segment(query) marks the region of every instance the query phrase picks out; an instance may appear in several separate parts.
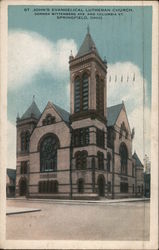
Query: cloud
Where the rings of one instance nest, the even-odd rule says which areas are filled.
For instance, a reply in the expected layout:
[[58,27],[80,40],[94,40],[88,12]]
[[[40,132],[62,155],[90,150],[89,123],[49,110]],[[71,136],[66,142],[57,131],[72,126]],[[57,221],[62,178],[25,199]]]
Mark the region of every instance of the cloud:
[[14,168],[15,170],[16,166],[16,129],[15,125],[14,125],[10,122],[8,120],[7,127],[7,168]]
[[[135,127],[135,136],[133,142],[133,147],[135,151],[136,150],[142,162],[145,152],[150,156],[150,133],[151,127],[150,129],[151,114],[150,109],[147,104],[147,95],[148,97],[147,88],[147,83],[146,79],[144,79],[138,66],[130,62],[116,62],[118,63],[108,65],[108,71],[107,82],[108,88],[107,92],[108,100],[108,106],[114,105],[119,103],[123,100],[125,104],[128,115],[128,117],[131,128]],[[144,116],[144,121],[143,119]]]
[[26,83],[31,83],[31,81],[36,74],[42,70],[50,74],[55,78],[61,79],[68,74],[68,62],[71,49],[75,55],[77,52],[77,47],[73,39],[68,40],[64,39],[58,40],[57,43],[53,43],[37,33],[19,30],[9,31],[8,40],[8,87],[11,89],[22,85]]
[[[52,78],[64,81],[69,79],[69,75],[68,62],[71,49],[74,55],[77,53],[77,47],[74,40],[61,39],[54,43],[34,32],[18,30],[13,31],[9,32],[8,41],[8,87],[11,89],[22,86],[26,84],[31,83],[33,78],[41,71],[45,71],[52,75]],[[108,106],[117,104],[124,100],[131,128],[135,127],[135,137],[133,142],[134,148],[142,161],[145,153],[150,157],[150,116],[151,114],[150,109],[147,104],[147,81],[144,79],[138,66],[130,62],[116,62],[118,63],[108,65],[107,85],[108,87],[107,95],[108,99]],[[15,135],[16,133],[15,126],[8,122],[8,167],[15,166],[16,146],[16,139]],[[66,95],[69,96],[70,88],[69,83],[66,81]],[[145,107],[143,108],[143,96],[145,99]],[[144,110],[145,119],[143,123],[143,110]],[[145,95],[143,95],[143,85],[145,88]]]

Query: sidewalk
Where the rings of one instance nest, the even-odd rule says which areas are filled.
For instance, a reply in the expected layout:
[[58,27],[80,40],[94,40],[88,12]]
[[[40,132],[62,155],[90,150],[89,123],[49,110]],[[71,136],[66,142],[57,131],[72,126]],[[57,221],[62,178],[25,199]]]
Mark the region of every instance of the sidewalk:
[[36,199],[31,198],[27,198],[23,197],[24,198],[12,198],[8,200],[22,201],[34,203],[35,202],[49,203],[62,204],[75,205],[84,204],[82,205],[89,204],[94,204],[99,205],[97,204],[104,205],[114,203],[131,202],[139,202],[144,201],[142,202],[149,201],[151,200],[148,198],[135,198],[117,199],[104,199],[104,198],[100,200],[78,200],[56,199],[42,199],[34,198]]

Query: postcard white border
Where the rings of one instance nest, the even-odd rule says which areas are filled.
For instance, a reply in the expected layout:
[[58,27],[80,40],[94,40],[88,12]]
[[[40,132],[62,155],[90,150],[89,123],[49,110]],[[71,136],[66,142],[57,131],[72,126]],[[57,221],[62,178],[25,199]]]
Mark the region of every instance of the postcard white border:
[[[25,1],[3,0],[0,2],[1,6],[0,26],[1,24],[1,38],[0,42],[1,48],[1,59],[0,64],[1,68],[0,97],[0,248],[9,249],[157,249],[158,247],[158,103],[159,105],[158,98],[158,1],[40,1],[36,0],[32,1]],[[5,192],[6,179],[5,174],[6,165],[7,161],[6,157],[7,153],[7,84],[7,46],[8,24],[8,18],[7,13],[8,5],[90,5],[113,6],[111,5],[120,6],[152,6],[153,11],[152,32],[152,97],[151,140],[151,163],[152,167],[151,174],[151,190],[150,217],[150,241],[67,241],[58,240],[54,241],[40,240],[35,241],[29,240],[5,240],[6,221]]]

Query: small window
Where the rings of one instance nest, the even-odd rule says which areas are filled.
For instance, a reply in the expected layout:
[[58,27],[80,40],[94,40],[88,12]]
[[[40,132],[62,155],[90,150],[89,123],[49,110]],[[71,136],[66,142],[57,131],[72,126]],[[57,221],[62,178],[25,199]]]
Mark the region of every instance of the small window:
[[100,170],[104,170],[104,154],[103,153],[98,151],[97,153],[98,163],[98,169]]
[[111,192],[111,183],[112,182],[108,181],[108,192]]
[[27,162],[28,161],[22,161],[21,164],[21,169],[20,173],[23,174],[27,174],[28,170],[27,167],[28,169]]
[[123,193],[128,193],[128,183],[121,182],[120,185],[120,192]]
[[76,168],[77,169],[85,170],[87,167],[87,159],[88,155],[87,151],[83,150],[84,151],[79,151],[75,153]]
[[78,187],[78,193],[84,193],[84,180],[82,178],[78,180],[78,185],[77,183]]
[[49,113],[43,121],[42,120],[43,126],[50,125],[54,123],[55,123],[55,117],[50,114]]
[[76,146],[84,146],[89,145],[89,128],[86,127],[86,128],[75,129],[73,132],[73,145]]
[[97,128],[96,131],[96,142],[98,147],[104,148],[105,146],[105,140],[104,131]]
[[111,157],[110,153],[107,153],[107,171],[110,172],[111,164]]

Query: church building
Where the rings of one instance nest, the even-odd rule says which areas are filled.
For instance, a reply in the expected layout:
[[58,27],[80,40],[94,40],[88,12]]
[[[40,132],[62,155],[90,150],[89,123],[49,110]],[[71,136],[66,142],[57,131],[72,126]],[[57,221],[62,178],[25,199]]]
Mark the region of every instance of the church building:
[[[76,56],[71,55],[69,58],[70,82],[70,113],[50,101],[49,101],[41,114],[34,99],[31,105],[22,116],[17,118],[17,154],[16,177],[16,196],[24,196],[34,198],[97,199],[101,197],[111,198],[134,197],[141,197],[143,194],[143,186],[142,178],[143,168],[136,165],[136,158],[132,157],[132,142],[134,134],[130,128],[124,102],[107,108],[107,61],[101,59],[95,44],[88,29],[88,31]],[[140,176],[140,182],[137,182],[137,176]],[[142,174],[136,175],[137,171]],[[136,186],[141,184],[141,188]]]

